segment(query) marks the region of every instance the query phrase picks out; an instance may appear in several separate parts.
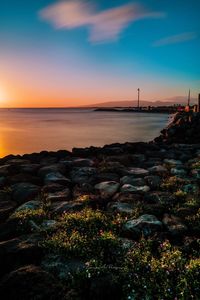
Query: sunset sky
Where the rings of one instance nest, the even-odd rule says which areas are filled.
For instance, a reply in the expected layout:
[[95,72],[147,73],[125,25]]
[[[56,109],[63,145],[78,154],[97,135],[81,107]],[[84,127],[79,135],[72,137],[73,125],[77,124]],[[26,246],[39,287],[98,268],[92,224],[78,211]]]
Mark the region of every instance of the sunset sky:
[[157,100],[170,98],[174,96],[187,96],[188,89],[191,89],[192,97],[196,97],[200,90],[200,24],[199,20],[200,0],[141,0],[137,1],[107,0],[90,1],[76,0],[69,1],[43,0],[0,0],[0,107],[60,107],[75,106],[108,101],[132,100],[137,98],[137,87],[141,88],[143,100]]

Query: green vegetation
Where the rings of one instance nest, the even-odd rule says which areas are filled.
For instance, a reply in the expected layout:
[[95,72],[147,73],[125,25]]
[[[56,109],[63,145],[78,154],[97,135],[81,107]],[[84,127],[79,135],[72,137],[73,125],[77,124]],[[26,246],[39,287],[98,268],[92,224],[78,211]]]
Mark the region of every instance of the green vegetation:
[[118,218],[114,220],[98,210],[94,211],[90,209],[84,209],[83,211],[74,213],[68,213],[59,218],[56,232],[51,235],[49,235],[43,245],[46,248],[51,252],[63,254],[64,256],[71,257],[77,257],[85,259],[96,258],[106,262],[111,261],[120,254],[121,246],[120,240],[117,235],[121,226],[122,220],[118,215]]
[[174,176],[167,178],[162,182],[161,187],[164,190],[168,190],[172,192],[176,192],[177,190],[181,189],[181,187],[187,182],[184,179]]
[[40,208],[36,209],[26,209],[18,211],[15,212],[11,217],[11,219],[15,221],[17,226],[17,230],[21,232],[25,232],[29,231],[33,228],[32,223],[33,221],[36,226],[35,227],[39,226],[44,220],[46,217],[47,219],[47,214],[45,210],[43,208]]

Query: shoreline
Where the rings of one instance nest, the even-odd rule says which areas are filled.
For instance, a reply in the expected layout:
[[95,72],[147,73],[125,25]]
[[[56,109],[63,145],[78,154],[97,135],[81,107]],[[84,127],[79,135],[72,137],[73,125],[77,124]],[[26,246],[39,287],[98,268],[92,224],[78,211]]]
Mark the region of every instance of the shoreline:
[[21,156],[8,155],[0,160],[0,292],[4,299],[12,299],[16,293],[18,299],[49,298],[53,300],[64,299],[126,299],[133,289],[137,299],[142,299],[148,294],[151,300],[157,292],[159,299],[167,295],[168,299],[181,298],[182,293],[188,300],[188,289],[196,300],[200,292],[197,276],[200,265],[198,255],[200,232],[199,191],[200,173],[200,114],[180,113],[174,116],[171,122],[154,141],[106,145],[102,147],[74,148],[71,152],[64,150],[25,154]]

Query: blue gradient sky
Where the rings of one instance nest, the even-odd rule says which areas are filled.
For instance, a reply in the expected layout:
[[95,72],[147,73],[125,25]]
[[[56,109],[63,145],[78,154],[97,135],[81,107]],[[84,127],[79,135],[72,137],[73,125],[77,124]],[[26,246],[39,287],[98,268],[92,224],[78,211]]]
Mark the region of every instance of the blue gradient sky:
[[[22,107],[45,106],[73,106],[107,101],[124,100],[131,100],[136,98],[138,86],[142,91],[142,100],[159,100],[182,95],[187,97],[187,92],[190,87],[193,97],[197,97],[197,93],[200,92],[200,25],[199,18],[200,0],[141,0],[137,2],[141,10],[153,15],[141,18],[137,20],[129,16],[129,8],[124,12],[126,5],[134,10],[135,1],[105,0],[86,2],[79,0],[78,4],[84,4],[92,10],[89,23],[79,25],[63,24],[63,28],[55,28],[55,18],[44,16],[44,8],[48,11],[52,4],[59,4],[59,1],[39,0],[35,1],[19,0],[0,0],[0,106]],[[118,28],[118,19],[114,13],[114,7],[123,10],[123,18],[129,18],[126,26]],[[111,21],[106,18],[101,14],[110,11]],[[98,30],[91,36],[94,24]],[[78,15],[78,23],[83,15]],[[113,33],[112,27],[119,30]],[[70,14],[71,22],[75,19]],[[68,15],[65,20],[69,21]],[[110,38],[106,34],[111,34]]]

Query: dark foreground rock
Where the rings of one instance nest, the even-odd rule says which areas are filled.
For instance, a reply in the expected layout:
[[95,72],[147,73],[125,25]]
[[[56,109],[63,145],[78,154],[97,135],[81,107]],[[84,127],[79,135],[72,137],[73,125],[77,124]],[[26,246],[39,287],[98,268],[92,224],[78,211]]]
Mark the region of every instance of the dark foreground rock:
[[36,300],[34,299],[43,300],[48,300],[65,299],[62,291],[62,287],[52,275],[43,270],[39,267],[32,265],[28,265],[11,272],[2,279],[0,283],[0,294],[2,300],[14,300],[12,299],[20,300],[24,299],[25,300]]

